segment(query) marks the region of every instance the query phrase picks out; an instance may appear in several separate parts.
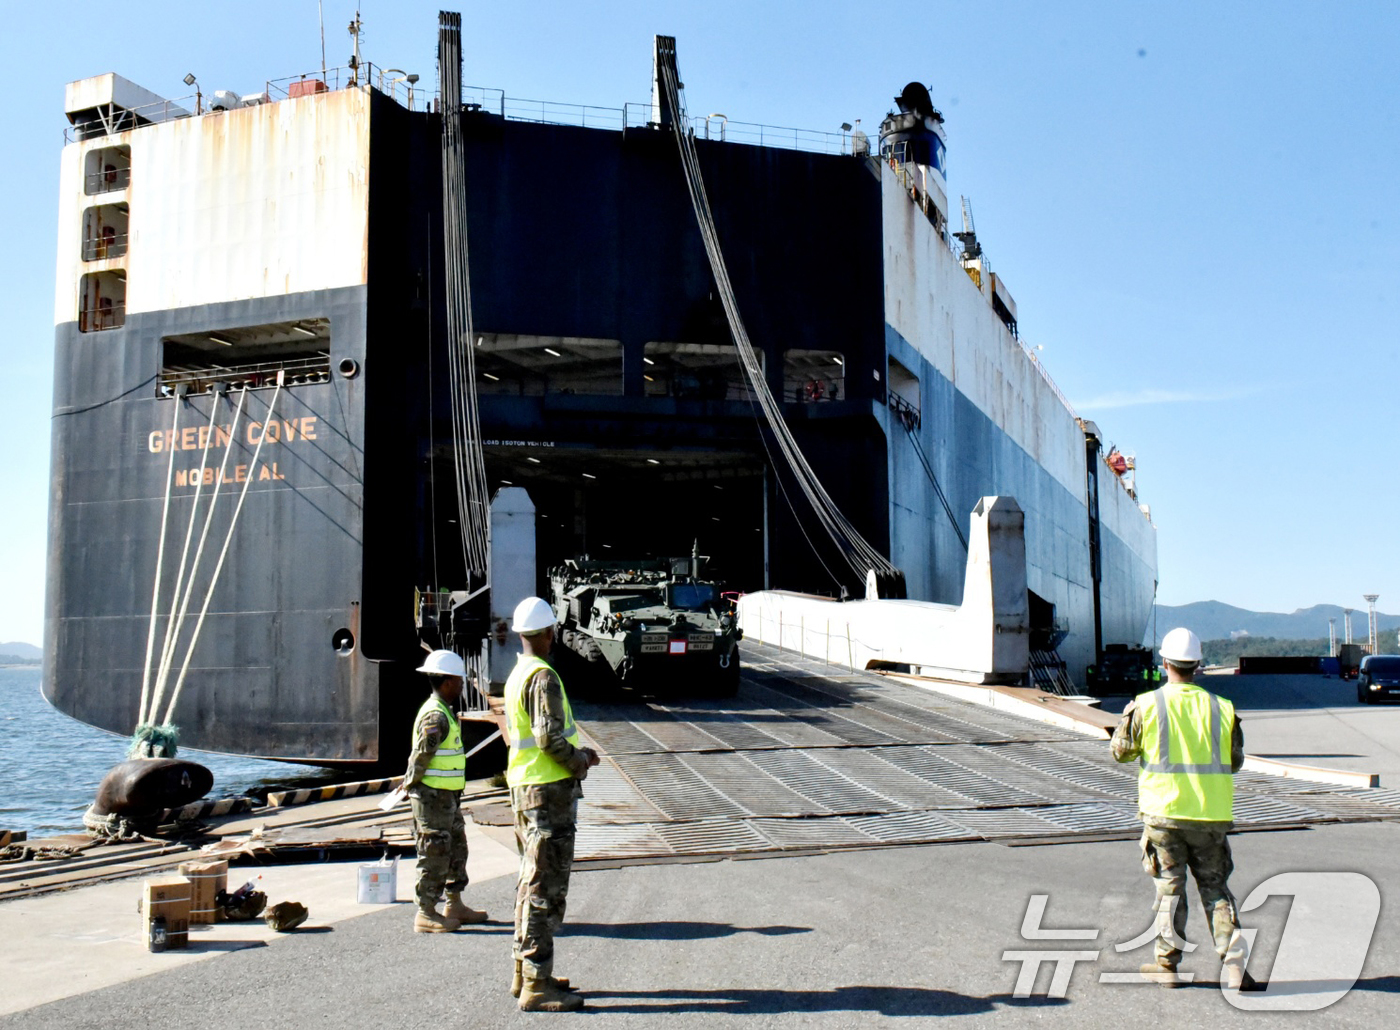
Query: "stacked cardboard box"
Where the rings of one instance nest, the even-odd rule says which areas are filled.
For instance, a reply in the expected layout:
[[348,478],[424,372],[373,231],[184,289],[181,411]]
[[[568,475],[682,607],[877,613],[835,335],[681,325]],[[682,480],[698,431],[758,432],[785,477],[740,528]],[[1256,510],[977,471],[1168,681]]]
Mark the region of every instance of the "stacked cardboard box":
[[218,912],[215,899],[218,892],[227,890],[228,870],[228,861],[198,861],[179,864],[179,870],[191,883],[191,903],[189,918],[191,924],[211,924],[218,921]]
[[157,916],[164,916],[166,923],[168,949],[187,948],[192,892],[191,881],[181,876],[146,880],[144,886],[142,911],[144,932],[149,939],[151,921]]

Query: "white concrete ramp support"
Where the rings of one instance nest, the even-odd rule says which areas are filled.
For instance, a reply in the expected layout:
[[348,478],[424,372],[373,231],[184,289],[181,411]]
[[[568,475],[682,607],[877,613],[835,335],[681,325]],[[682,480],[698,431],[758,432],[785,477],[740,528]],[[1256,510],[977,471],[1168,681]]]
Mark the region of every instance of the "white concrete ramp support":
[[491,502],[490,570],[492,632],[488,639],[490,678],[498,690],[515,665],[520,648],[518,636],[509,632],[510,620],[518,603],[536,592],[536,508],[527,491],[519,486],[498,489]]
[[972,683],[1022,683],[1029,669],[1029,631],[1023,511],[1012,497],[984,497],[972,512],[963,601],[961,607],[922,601],[881,599],[839,602],[830,599],[781,591],[765,591],[745,595],[739,602],[739,620],[746,637],[855,669],[894,664],[909,666],[912,673]]

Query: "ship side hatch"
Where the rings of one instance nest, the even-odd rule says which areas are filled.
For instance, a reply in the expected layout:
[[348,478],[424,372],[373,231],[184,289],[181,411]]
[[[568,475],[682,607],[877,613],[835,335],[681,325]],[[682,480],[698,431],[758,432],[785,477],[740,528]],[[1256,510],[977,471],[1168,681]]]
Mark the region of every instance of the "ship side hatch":
[[280,373],[285,387],[328,382],[330,378],[331,328],[327,318],[306,318],[293,321],[212,329],[202,332],[167,336],[162,339],[162,365],[157,387],[159,396],[276,386]]

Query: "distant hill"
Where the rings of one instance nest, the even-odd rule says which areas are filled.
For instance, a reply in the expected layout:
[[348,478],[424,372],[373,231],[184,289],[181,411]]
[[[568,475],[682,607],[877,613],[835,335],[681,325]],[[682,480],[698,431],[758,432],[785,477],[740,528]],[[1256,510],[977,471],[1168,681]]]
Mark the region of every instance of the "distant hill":
[[[1155,613],[1158,637],[1175,627],[1184,626],[1192,630],[1203,640],[1225,639],[1242,632],[1253,636],[1292,640],[1326,638],[1328,634],[1328,620],[1335,617],[1337,640],[1344,639],[1344,618],[1342,606],[1318,605],[1288,613],[1255,612],[1216,601],[1204,601],[1178,606],[1158,605]],[[1367,613],[1363,602],[1359,608],[1355,608],[1351,617],[1354,639],[1364,642],[1367,636]],[[1400,627],[1400,615],[1388,615],[1377,612],[1378,630],[1391,630]]]
[[0,655],[7,655],[26,660],[38,660],[42,658],[42,651],[39,647],[23,642],[0,643]]

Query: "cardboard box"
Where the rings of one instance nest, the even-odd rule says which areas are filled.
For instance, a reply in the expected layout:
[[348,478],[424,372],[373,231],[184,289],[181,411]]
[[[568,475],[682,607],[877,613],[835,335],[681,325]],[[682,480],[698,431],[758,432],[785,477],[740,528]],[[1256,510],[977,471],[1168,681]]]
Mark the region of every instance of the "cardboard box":
[[180,873],[191,882],[191,903],[189,918],[190,924],[211,924],[217,922],[217,907],[215,901],[217,892],[227,890],[228,874],[228,861],[193,861],[180,864],[178,868]]
[[181,876],[146,880],[144,884],[142,912],[142,930],[149,936],[150,921],[157,915],[164,916],[167,926],[168,949],[187,948],[192,892],[192,885],[187,878]]

